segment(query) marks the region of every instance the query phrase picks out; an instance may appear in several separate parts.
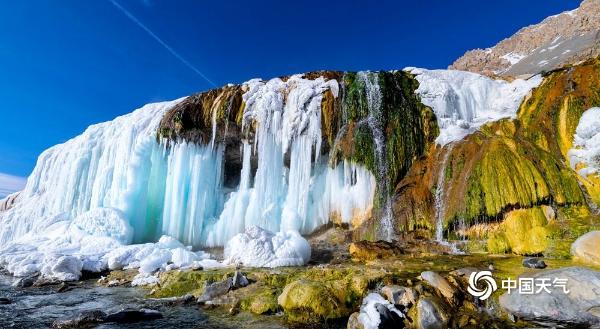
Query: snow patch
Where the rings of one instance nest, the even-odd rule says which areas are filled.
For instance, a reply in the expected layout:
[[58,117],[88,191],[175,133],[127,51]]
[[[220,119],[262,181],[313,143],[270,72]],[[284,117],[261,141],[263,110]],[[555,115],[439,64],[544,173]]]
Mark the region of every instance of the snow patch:
[[527,56],[525,55],[511,52],[499,57],[506,60],[512,65],[514,65],[519,62],[524,58]]

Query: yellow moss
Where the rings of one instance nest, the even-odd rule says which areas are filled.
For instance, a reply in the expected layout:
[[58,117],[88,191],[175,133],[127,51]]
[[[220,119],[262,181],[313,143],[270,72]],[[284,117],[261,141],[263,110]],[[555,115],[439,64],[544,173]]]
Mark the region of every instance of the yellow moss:
[[284,310],[289,320],[297,322],[309,323],[329,319],[335,319],[347,316],[352,312],[348,309],[342,299],[338,298],[345,293],[339,287],[334,284],[317,281],[299,280],[288,284],[278,298],[278,303]]
[[504,232],[509,245],[513,253],[523,255],[530,255],[541,254],[546,248],[548,244],[548,233],[545,227],[547,220],[544,207],[536,207],[528,209],[521,209],[512,211],[507,214],[501,226]]

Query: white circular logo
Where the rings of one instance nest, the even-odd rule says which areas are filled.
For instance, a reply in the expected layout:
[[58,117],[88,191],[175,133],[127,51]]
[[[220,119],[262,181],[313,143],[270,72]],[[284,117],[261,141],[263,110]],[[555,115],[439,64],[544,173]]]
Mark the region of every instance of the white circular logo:
[[[480,271],[478,272],[471,272],[469,279],[469,285],[467,289],[468,292],[475,297],[479,298],[481,300],[485,300],[490,297],[492,293],[498,289],[497,284],[490,271]],[[484,284],[486,288],[481,288]]]

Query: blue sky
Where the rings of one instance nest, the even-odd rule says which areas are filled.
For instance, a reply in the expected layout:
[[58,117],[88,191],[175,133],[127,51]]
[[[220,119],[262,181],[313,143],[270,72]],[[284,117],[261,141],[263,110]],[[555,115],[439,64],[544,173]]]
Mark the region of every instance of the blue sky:
[[40,152],[55,144],[63,142],[80,133],[90,124],[109,120],[149,102],[172,99],[213,87],[206,79],[217,85],[242,82],[255,77],[264,78],[319,69],[354,70],[400,69],[406,66],[444,68],[468,49],[491,46],[524,26],[538,22],[547,16],[577,7],[580,1],[558,0],[450,1],[434,0],[426,1],[204,1],[116,0],[121,7],[147,28],[142,28],[109,0],[84,1],[74,0],[56,1],[29,0],[4,2],[0,17],[0,192],[5,181],[18,187],[13,176],[28,176]]

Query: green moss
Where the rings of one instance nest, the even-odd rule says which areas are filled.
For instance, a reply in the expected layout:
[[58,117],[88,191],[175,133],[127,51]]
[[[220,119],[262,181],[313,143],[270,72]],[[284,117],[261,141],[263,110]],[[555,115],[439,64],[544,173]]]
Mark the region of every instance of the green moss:
[[155,298],[179,297],[191,294],[198,298],[203,293],[207,283],[209,283],[223,280],[226,276],[232,276],[233,272],[230,273],[221,271],[169,271],[161,274],[160,278],[160,282],[158,286],[149,296]]
[[280,308],[277,302],[278,291],[279,290],[267,287],[261,292],[253,294],[248,298],[242,301],[240,305],[242,310],[246,310],[258,315],[267,314],[271,314],[277,312]]

